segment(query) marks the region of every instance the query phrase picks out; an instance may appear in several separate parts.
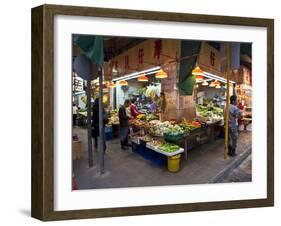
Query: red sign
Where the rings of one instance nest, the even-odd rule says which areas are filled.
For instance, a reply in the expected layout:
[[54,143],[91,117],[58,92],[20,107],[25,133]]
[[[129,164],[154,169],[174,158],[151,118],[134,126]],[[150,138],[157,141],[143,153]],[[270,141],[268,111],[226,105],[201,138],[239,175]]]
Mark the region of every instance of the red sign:
[[210,62],[211,66],[215,66],[215,54],[212,50],[210,53]]
[[125,55],[125,69],[129,69],[129,56],[127,55]]
[[138,62],[139,64],[143,64],[144,53],[144,49],[142,48],[141,47],[138,51]]
[[156,59],[159,60],[161,54],[162,46],[162,40],[159,39],[155,41],[154,44],[154,58],[158,58]]

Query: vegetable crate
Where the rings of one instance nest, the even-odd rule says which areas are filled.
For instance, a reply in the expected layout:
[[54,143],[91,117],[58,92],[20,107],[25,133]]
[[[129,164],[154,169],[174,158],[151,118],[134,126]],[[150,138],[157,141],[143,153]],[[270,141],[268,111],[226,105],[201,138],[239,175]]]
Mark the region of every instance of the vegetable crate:
[[153,165],[160,166],[166,166],[167,164],[167,157],[164,155],[151,150],[151,157],[150,159]]

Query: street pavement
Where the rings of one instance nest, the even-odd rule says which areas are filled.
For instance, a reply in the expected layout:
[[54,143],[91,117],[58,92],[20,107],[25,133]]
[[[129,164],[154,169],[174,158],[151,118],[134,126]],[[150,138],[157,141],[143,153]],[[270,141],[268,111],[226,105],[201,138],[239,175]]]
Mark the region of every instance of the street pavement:
[[238,167],[229,172],[229,174],[224,178],[222,182],[248,182],[252,180],[252,175],[251,170],[252,172],[252,155],[249,155]]
[[[172,173],[167,170],[167,166],[156,166],[139,155],[130,150],[124,151],[121,150],[119,140],[115,139],[107,142],[107,148],[105,156],[105,167],[106,169],[104,174],[100,174],[99,159],[99,153],[94,150],[94,166],[89,169],[87,158],[87,129],[75,128],[74,133],[77,133],[82,142],[82,147],[84,154],[84,158],[79,160],[73,160],[73,173],[77,181],[78,189],[109,188],[132,187],[191,184],[219,183],[228,176],[228,180],[224,182],[232,182],[240,180],[239,176],[243,176],[243,181],[252,181],[237,169],[234,173],[233,169],[239,165],[243,165],[243,169],[247,169],[251,173],[251,168],[247,165],[240,164],[251,152],[251,132],[244,132],[239,135],[239,138],[236,157],[232,157],[225,160],[223,157],[224,143],[224,139],[218,139],[213,143],[204,144],[192,150],[188,150],[188,159],[181,158],[180,171]],[[228,174],[233,171],[231,178]]]

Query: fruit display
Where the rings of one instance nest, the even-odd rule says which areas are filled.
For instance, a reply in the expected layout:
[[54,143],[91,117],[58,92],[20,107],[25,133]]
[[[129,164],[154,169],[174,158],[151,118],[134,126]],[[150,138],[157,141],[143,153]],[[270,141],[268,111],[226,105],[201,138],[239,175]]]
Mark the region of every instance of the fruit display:
[[145,127],[146,126],[146,122],[142,121],[138,119],[131,119],[130,122],[130,124],[138,127]]
[[224,115],[223,114],[223,109],[222,109],[219,107],[215,106],[212,104],[205,105],[197,104],[196,106],[197,116],[199,116],[204,119],[208,122],[214,122],[218,121],[223,120]]
[[153,138],[149,135],[146,135],[140,138],[140,139],[144,141],[145,142],[152,142]]
[[154,121],[150,121],[148,126],[148,130],[149,134],[151,134],[153,136],[163,136],[166,131],[173,126],[169,121],[166,121],[162,122],[158,120],[152,120]]
[[156,148],[164,142],[156,139],[154,139],[152,140],[148,143],[152,146],[156,147]]
[[166,129],[165,134],[172,136],[176,136],[184,134],[184,131],[182,127],[176,124],[177,125],[174,125],[168,126],[167,131]]
[[201,123],[197,121],[192,121],[191,125],[195,127],[196,128],[200,128],[201,127]]
[[157,96],[160,96],[160,90],[158,86],[150,85],[148,85],[144,93],[146,97],[149,97],[153,99]]
[[137,119],[141,119],[145,117],[145,114],[140,114],[136,116]]
[[109,121],[108,124],[110,125],[115,124],[119,124],[119,119],[117,111],[111,111],[109,115],[109,119],[108,117]]
[[177,136],[179,140],[184,134],[187,134],[191,132],[196,129],[201,127],[201,124],[198,122],[194,121],[191,123],[190,123],[185,120],[178,124],[172,124],[172,122],[168,121],[160,122],[162,121],[157,120],[153,120],[151,121],[150,121],[147,127],[148,127],[148,132],[153,136],[163,136],[165,135],[167,139],[168,137],[172,139],[173,135],[176,139]]
[[201,123],[196,121],[193,121],[190,123],[184,119],[179,125],[183,130],[186,134],[190,133],[195,130],[201,127]]
[[135,118],[145,121],[157,120],[160,118],[156,115],[152,114],[140,114]]

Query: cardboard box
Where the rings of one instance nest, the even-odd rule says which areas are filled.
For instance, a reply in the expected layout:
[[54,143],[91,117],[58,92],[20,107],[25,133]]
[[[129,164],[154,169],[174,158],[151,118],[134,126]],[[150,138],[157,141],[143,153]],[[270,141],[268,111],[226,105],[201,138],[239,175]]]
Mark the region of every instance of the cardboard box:
[[73,156],[74,154],[73,158],[76,159],[82,159],[83,157],[83,153],[81,145],[81,141],[79,140],[77,141],[73,141],[72,145],[74,146],[72,146],[73,152]]

